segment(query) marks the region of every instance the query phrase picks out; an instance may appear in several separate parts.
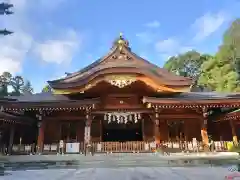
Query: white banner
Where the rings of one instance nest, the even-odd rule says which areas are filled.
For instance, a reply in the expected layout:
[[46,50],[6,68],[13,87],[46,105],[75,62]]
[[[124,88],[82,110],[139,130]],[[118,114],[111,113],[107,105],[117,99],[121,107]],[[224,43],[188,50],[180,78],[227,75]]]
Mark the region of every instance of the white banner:
[[90,133],[90,127],[86,126],[85,129],[85,133],[86,135]]
[[150,150],[149,149],[149,144],[147,143],[145,143],[145,147],[144,145],[146,151]]
[[97,145],[97,151],[101,151],[102,147],[102,146],[99,142]]
[[80,143],[66,143],[66,153],[79,153],[79,151]]
[[86,126],[88,127],[85,127],[85,129],[84,138],[85,142],[89,142],[90,140],[90,127]]
[[196,138],[192,138],[193,147],[195,147],[193,148],[197,147],[197,139]]
[[156,142],[151,142],[150,145],[151,148],[156,148]]
[[51,145],[50,149],[51,147],[51,151],[57,151],[57,145]]
[[59,142],[59,148],[63,148],[64,146],[64,142],[65,141],[61,140]]

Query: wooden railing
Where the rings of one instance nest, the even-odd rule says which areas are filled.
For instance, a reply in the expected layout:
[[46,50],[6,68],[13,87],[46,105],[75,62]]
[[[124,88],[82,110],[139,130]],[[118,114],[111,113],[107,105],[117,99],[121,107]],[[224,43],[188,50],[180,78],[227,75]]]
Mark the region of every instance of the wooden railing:
[[[91,151],[95,152],[96,153],[101,153],[130,152],[136,153],[145,152],[152,152],[156,150],[156,145],[154,142],[132,141],[130,142],[95,142],[91,144]],[[44,144],[44,146],[42,152],[44,154],[56,154],[61,152],[66,153],[73,153],[80,154],[80,153],[84,154],[86,149],[84,142],[80,142],[78,143],[65,143],[63,148],[62,151],[59,147],[59,144]],[[188,141],[180,142],[168,141],[166,142],[162,142],[160,148],[160,149],[164,147],[165,151],[171,152],[175,152],[190,151],[188,152],[197,151],[201,151],[203,150],[201,141],[196,143],[198,144],[194,144],[191,142],[186,142]],[[33,154],[35,153],[37,148],[30,144],[28,145],[13,145],[12,150],[12,154]],[[226,151],[227,149],[227,144],[232,141],[215,141],[214,143],[215,147],[214,151]]]

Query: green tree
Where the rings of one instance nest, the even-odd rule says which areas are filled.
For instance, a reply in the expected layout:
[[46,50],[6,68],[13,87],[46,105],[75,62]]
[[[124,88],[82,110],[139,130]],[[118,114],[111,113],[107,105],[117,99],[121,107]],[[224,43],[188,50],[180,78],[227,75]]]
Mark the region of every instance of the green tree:
[[27,80],[24,84],[23,89],[22,87],[22,92],[23,94],[30,93],[28,94],[33,94],[33,90],[31,82]]
[[187,52],[186,53],[171,57],[165,64],[164,67],[165,68],[172,72],[175,72],[176,74],[188,77],[194,78],[194,79],[198,77],[201,72],[201,65],[212,56],[208,55],[202,55],[198,52],[194,50]]
[[0,77],[0,96],[6,96],[10,95],[8,93],[8,89],[10,85],[12,77],[11,73],[7,72],[4,72]]
[[42,92],[52,92],[52,88],[48,85],[45,85],[43,89],[42,88]]
[[219,49],[215,57],[210,59],[210,60],[203,63],[201,67],[202,73],[199,79],[199,84],[211,87],[212,90],[219,92],[240,92],[240,85],[239,81],[240,69],[240,58],[239,60],[240,54],[240,19],[236,19],[231,25],[224,34],[222,43],[219,47]]
[[239,79],[240,75],[240,18],[239,18],[234,21],[233,21],[231,25],[224,34],[222,46],[221,44],[218,54],[220,60],[225,61],[231,61],[228,63],[231,63],[238,74],[238,81],[240,78]]
[[12,78],[11,81],[11,85],[13,89],[12,93],[10,94],[14,96],[19,96],[21,95],[24,84],[24,81],[22,77],[20,76],[16,76]]
[[209,60],[212,56],[210,55],[205,54],[201,54],[198,52],[193,50],[186,52],[186,53],[171,57],[166,63],[165,62],[164,68],[169,70],[170,71],[182,76],[189,77],[193,79],[193,82],[191,86],[191,91],[203,91],[207,89],[210,90],[206,86],[202,84],[200,85],[198,82],[198,80],[202,73],[202,71],[201,67],[203,63]]
[[[9,3],[0,3],[0,15],[9,15],[14,13],[10,10],[9,9],[13,7],[13,5]],[[4,35],[8,35],[14,33],[5,29],[2,30],[0,30],[0,34]]]
[[[23,94],[27,92],[32,93],[33,91],[33,89],[30,82],[28,81],[24,82],[23,78],[20,76],[12,76],[12,74],[8,72],[4,72],[1,76],[0,74],[0,95],[1,97],[6,96],[18,96]],[[9,90],[12,90],[12,92],[9,92]]]

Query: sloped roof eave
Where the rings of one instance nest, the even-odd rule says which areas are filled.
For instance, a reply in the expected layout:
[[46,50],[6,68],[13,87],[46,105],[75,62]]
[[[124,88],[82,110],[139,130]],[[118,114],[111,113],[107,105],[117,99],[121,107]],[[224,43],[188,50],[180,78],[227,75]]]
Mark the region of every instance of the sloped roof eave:
[[149,77],[153,79],[157,82],[161,84],[163,83],[164,85],[171,86],[189,86],[192,84],[192,80],[190,79],[186,79],[181,81],[179,80],[175,80],[167,79],[167,77],[160,77],[157,75],[146,69],[144,69],[137,67],[131,66],[128,66],[124,67],[109,67],[102,69],[100,69],[97,71],[92,72],[86,76],[77,78],[76,76],[75,79],[76,77],[75,81],[71,82],[61,83],[55,84],[51,84],[51,87],[55,89],[63,89],[70,88],[79,87],[83,86],[87,84],[92,80],[100,76],[108,74],[119,74],[124,73],[141,74]]

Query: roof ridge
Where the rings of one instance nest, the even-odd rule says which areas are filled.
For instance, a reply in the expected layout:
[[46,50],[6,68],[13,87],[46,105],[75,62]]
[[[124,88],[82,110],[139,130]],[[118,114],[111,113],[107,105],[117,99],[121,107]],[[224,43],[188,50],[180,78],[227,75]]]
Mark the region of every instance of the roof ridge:
[[115,52],[117,48],[116,47],[112,49],[111,48],[110,52],[105,55],[106,56],[101,57],[89,65],[82,69],[80,69],[80,70],[73,73],[69,73],[71,74],[63,78],[60,78],[56,80],[51,81],[47,81],[48,83],[51,82],[55,82],[65,79],[71,78],[79,74],[85,73],[86,72],[93,68],[101,63]]

